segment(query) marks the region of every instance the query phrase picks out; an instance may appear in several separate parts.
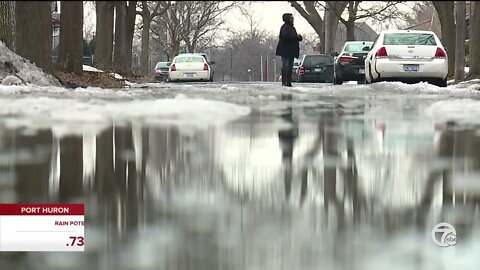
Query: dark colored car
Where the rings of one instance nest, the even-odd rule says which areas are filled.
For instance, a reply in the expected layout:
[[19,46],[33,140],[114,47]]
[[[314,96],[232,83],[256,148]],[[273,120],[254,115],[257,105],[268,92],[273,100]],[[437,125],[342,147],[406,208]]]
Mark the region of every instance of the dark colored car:
[[322,54],[307,54],[303,56],[303,57],[297,71],[297,82],[330,82],[332,77],[333,57],[328,55]]
[[153,71],[155,80],[158,81],[165,81],[168,79],[169,69],[171,63],[169,62],[158,62],[155,67]]
[[334,84],[341,84],[345,81],[356,81],[360,84],[365,82],[365,59],[373,44],[373,41],[347,41],[344,45],[341,51],[337,57],[335,61],[334,68]]

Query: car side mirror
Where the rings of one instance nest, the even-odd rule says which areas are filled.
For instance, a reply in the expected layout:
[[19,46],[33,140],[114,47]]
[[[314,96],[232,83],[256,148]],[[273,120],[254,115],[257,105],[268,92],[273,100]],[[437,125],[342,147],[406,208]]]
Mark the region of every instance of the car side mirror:
[[370,46],[366,46],[362,48],[362,51],[370,51]]
[[209,63],[213,65],[214,63],[215,65],[215,61],[210,61]]
[[340,54],[338,52],[334,52],[334,56],[338,56]]

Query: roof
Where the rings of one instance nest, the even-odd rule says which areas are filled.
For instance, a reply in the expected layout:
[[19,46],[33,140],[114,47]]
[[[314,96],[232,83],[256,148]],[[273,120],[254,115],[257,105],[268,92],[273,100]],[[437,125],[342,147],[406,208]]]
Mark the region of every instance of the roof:
[[427,30],[426,30],[385,30],[380,33],[427,33],[431,34],[435,32]]

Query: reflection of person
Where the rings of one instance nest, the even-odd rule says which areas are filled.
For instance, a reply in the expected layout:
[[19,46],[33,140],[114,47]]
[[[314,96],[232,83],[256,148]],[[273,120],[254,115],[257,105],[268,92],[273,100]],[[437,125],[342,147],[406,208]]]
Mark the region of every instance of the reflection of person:
[[282,60],[282,67],[281,71],[282,75],[282,86],[292,86],[291,84],[292,74],[294,59],[299,57],[299,43],[302,39],[301,35],[297,34],[296,30],[293,25],[294,19],[292,13],[285,13],[282,17],[283,21],[285,22],[280,29],[279,40],[276,51],[276,55],[281,56]]

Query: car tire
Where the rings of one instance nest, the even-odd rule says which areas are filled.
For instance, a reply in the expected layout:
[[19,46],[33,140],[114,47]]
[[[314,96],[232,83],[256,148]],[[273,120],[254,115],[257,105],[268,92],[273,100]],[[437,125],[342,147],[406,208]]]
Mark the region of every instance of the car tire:
[[340,85],[344,82],[340,79],[338,79],[335,75],[334,79],[334,83],[333,81],[334,85]]
[[438,86],[439,87],[446,87],[447,85],[447,80],[445,79],[437,79],[436,81],[435,79],[434,85]]

